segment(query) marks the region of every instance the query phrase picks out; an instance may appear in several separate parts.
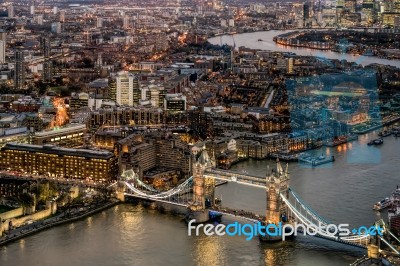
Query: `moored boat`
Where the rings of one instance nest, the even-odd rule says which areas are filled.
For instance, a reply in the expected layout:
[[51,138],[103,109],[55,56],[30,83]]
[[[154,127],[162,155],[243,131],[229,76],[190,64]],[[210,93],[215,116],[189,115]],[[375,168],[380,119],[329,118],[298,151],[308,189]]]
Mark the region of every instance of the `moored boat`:
[[368,145],[378,145],[383,144],[383,139],[381,138],[377,138],[379,139],[370,140],[372,141],[368,142]]
[[379,211],[384,209],[392,205],[391,203],[393,202],[388,198],[386,198],[376,203],[373,207],[373,209]]

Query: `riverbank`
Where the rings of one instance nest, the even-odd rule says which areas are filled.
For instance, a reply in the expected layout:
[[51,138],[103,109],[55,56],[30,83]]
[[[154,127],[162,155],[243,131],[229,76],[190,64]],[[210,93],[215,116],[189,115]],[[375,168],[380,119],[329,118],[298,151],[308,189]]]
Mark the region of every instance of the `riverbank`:
[[[387,43],[378,48],[376,46],[377,43],[381,43],[379,40],[380,35],[384,35],[387,39],[394,38],[398,34],[385,32],[379,34],[368,32],[361,32],[359,31],[355,34],[362,35],[355,39],[354,30],[342,30],[330,31],[328,32],[324,30],[297,30],[295,31],[274,36],[273,41],[278,44],[286,46],[306,48],[307,49],[326,50],[338,53],[344,53],[359,56],[373,56],[389,60],[398,60],[398,50],[393,48],[393,46]],[[365,42],[374,43],[366,46]],[[390,51],[393,55],[389,55]],[[329,41],[327,38],[329,35]]]
[[93,209],[89,206],[82,210],[76,213],[72,216],[65,216],[65,213],[33,223],[28,226],[24,226],[10,231],[7,235],[0,238],[0,246],[2,246],[25,237],[42,231],[50,228],[64,224],[73,222],[87,217],[104,210],[114,206],[120,202],[113,199],[99,206],[95,206]]
[[224,44],[232,46],[236,43],[236,47],[243,46],[250,49],[263,50],[265,51],[288,52],[294,53],[299,56],[312,56],[335,60],[345,60],[348,62],[355,62],[360,65],[365,66],[372,64],[376,64],[387,65],[400,68],[400,60],[390,60],[372,56],[345,54],[334,52],[327,50],[318,50],[301,47],[293,47],[276,44],[273,40],[274,37],[295,31],[298,29],[278,30],[274,30],[272,29],[267,31],[258,31],[247,33],[235,34],[232,39],[232,35],[224,35],[208,38],[208,42],[214,45],[219,45]]

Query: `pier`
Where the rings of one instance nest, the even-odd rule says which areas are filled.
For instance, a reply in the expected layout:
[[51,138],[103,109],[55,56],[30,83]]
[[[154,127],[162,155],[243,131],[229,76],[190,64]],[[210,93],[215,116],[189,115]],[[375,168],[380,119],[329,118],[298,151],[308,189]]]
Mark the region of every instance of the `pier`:
[[306,154],[302,156],[299,156],[298,158],[299,162],[301,162],[312,166],[313,167],[329,163],[335,161],[334,156],[324,157],[314,157]]

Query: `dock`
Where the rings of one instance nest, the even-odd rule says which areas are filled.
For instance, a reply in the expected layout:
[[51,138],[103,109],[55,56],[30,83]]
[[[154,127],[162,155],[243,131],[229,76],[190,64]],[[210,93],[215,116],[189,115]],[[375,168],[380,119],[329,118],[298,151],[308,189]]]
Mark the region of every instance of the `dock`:
[[269,156],[273,158],[277,158],[283,161],[297,161],[298,159],[298,154],[291,154],[275,153],[271,153]]
[[315,157],[307,155],[303,155],[298,157],[298,161],[309,165],[313,166],[313,167],[328,163],[333,162],[334,160],[334,156],[324,157],[323,158]]

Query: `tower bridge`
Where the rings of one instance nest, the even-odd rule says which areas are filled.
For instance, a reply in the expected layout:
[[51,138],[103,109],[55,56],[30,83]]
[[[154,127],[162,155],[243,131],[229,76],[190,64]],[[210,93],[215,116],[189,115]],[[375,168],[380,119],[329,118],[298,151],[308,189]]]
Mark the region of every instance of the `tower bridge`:
[[[363,248],[367,248],[380,241],[389,247],[394,254],[400,254],[398,247],[391,244],[385,237],[390,236],[393,240],[393,235],[384,225],[383,229],[385,234],[381,236],[373,236],[367,233],[351,233],[345,236],[341,236],[333,229],[338,228],[317,213],[296,194],[289,186],[289,177],[288,164],[284,169],[278,159],[274,169],[267,169],[267,174],[265,178],[245,174],[233,171],[220,170],[215,168],[215,163],[204,148],[193,166],[193,175],[179,185],[167,191],[160,191],[142,182],[132,170],[125,171],[121,176],[126,189],[124,195],[128,197],[133,197],[187,207],[187,220],[195,219],[197,223],[207,222],[210,218],[209,211],[215,210],[223,214],[238,216],[255,223],[261,222],[266,225],[272,224],[276,225],[295,224],[300,224],[307,228],[307,234],[344,244]],[[265,218],[260,216],[244,212],[218,208],[215,203],[214,193],[216,180],[222,180],[265,189],[266,193],[266,213]],[[269,241],[282,239],[280,237],[267,237],[260,239]],[[305,233],[300,228],[297,233]],[[399,238],[394,238],[400,243],[400,242]],[[375,227],[382,225],[377,223]]]

